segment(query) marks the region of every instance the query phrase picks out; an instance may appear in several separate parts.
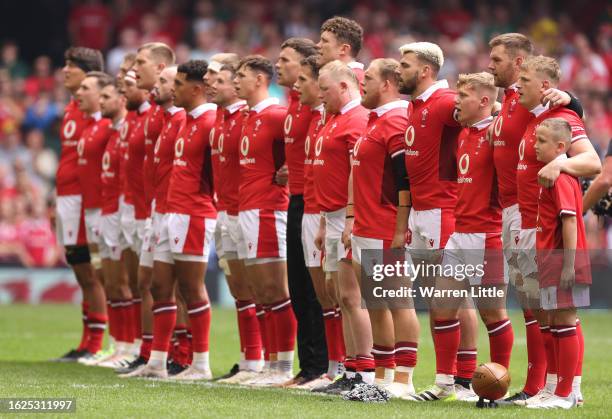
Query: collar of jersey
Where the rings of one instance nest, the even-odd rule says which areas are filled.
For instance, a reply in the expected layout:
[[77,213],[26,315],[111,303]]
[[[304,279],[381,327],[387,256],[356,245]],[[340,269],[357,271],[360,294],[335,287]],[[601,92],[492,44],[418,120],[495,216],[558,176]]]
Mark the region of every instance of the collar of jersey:
[[195,119],[199,117],[203,114],[208,111],[213,111],[217,109],[217,108],[216,104],[210,103],[204,103],[189,111],[189,115]]
[[117,131],[119,131],[122,126],[123,125],[125,121],[125,117],[123,118],[112,125],[112,128]]
[[265,99],[253,106],[250,110],[256,112],[254,113],[259,113],[265,109],[266,108],[273,105],[277,105],[280,103],[279,99],[272,97],[270,97]]
[[360,105],[361,101],[361,97],[356,98],[350,101],[341,108],[340,113],[340,114],[344,114],[348,112],[354,108]]
[[142,114],[148,110],[151,106],[151,105],[148,101],[144,101],[139,107],[137,111],[139,113],[137,114]]
[[352,69],[359,69],[363,70],[364,68],[364,64],[356,61],[352,61],[347,64],[348,67]]
[[230,105],[225,108],[230,114],[233,114],[246,104],[246,101],[244,100],[240,100]]
[[101,112],[102,111],[96,111],[98,112],[94,112],[91,116],[95,121],[100,121],[102,117]]
[[492,116],[491,116],[486,117],[486,118],[471,125],[470,128],[473,128],[477,130],[481,130],[489,126],[493,121],[494,117]]
[[517,91],[518,89],[517,82],[514,83],[507,88],[506,90],[510,90]]
[[323,114],[324,110],[324,106],[325,105],[321,104],[320,105],[313,109],[313,111],[319,112],[319,113]]
[[530,112],[537,117],[541,115],[544,112],[548,110],[549,110],[549,105],[548,103],[545,105],[540,104],[535,107],[536,108],[531,109],[531,111]]
[[447,80],[443,79],[444,80],[439,80],[433,83],[433,84],[417,97],[416,96],[415,100],[420,100],[424,102],[425,102],[438,90],[444,88],[449,88],[449,84],[448,84]]
[[395,100],[372,110],[371,113],[376,113],[379,118],[389,111],[395,109],[399,108],[406,109],[408,108],[408,102],[404,100]]
[[178,112],[184,108],[179,107],[172,105],[174,106],[169,107],[166,111],[167,112],[171,115],[173,115],[177,113]]

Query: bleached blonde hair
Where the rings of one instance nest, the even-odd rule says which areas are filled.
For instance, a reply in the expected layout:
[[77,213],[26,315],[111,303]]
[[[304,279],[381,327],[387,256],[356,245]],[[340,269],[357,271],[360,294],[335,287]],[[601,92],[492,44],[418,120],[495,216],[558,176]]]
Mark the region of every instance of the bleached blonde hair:
[[561,72],[560,67],[557,61],[553,58],[541,55],[533,56],[526,58],[521,66],[521,70],[533,70],[541,75],[542,75],[554,83],[558,83],[561,77]]
[[494,76],[487,72],[480,72],[478,73],[460,74],[456,85],[457,89],[464,87],[469,88],[473,88],[482,93],[485,93],[494,102],[498,93],[498,89],[494,83]]
[[403,55],[407,53],[413,53],[420,59],[432,65],[437,73],[444,64],[444,55],[442,49],[436,44],[428,42],[414,42],[412,43],[404,44],[399,49],[400,53]]

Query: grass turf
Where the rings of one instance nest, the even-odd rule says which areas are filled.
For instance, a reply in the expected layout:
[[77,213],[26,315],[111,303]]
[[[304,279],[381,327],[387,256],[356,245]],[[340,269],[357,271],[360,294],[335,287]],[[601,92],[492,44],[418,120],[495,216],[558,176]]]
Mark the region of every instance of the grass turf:
[[[280,389],[251,389],[208,384],[185,384],[117,378],[112,370],[73,364],[58,364],[45,361],[63,353],[78,341],[80,330],[80,314],[77,306],[63,305],[0,305],[0,397],[68,397],[77,399],[77,415],[81,417],[282,417],[385,417],[490,417],[572,417],[578,414],[590,417],[610,417],[610,405],[607,392],[611,383],[612,359],[610,328],[612,311],[594,311],[581,313],[586,343],[582,390],[585,397],[585,405],[581,410],[536,412],[516,407],[508,407],[478,411],[473,405],[456,402],[434,402],[420,404],[396,400],[383,404],[369,404],[349,402],[336,398]],[[218,376],[228,371],[238,357],[234,310],[217,309],[213,311],[213,321],[211,335],[211,363],[214,375]],[[520,313],[512,313],[515,336],[515,348],[511,363],[512,391],[519,390],[523,384],[526,370],[526,354],[523,321]],[[423,336],[420,345],[415,380],[417,390],[432,383],[434,372],[433,344],[428,334],[427,317],[421,317]],[[481,327],[478,362],[488,361],[488,345],[486,331]]]

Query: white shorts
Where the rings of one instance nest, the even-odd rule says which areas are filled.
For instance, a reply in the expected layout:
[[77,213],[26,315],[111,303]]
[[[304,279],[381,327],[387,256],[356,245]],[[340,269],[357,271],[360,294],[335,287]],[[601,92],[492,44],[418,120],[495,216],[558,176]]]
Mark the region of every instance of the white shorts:
[[517,260],[518,267],[523,277],[532,276],[537,276],[538,268],[536,258],[536,228],[531,229],[521,229],[519,236]]
[[321,215],[317,213],[318,214],[303,214],[302,223],[302,242],[306,267],[321,267],[321,261],[322,253],[315,245],[315,238],[320,226]]
[[215,247],[218,257],[232,260],[237,257],[237,243],[230,232],[233,227],[234,230],[238,228],[238,216],[234,215],[230,215],[225,211],[219,211],[217,217],[217,222],[215,230]]
[[504,255],[508,265],[508,275],[511,283],[514,285],[516,279],[520,274],[517,261],[518,246],[520,237],[520,227],[521,219],[518,204],[513,205],[502,209],[502,240]]
[[159,237],[154,249],[154,260],[172,264],[176,261],[200,262],[207,263],[210,252],[210,248],[213,238],[217,219],[192,216],[186,214],[168,213],[163,215],[159,223]]
[[87,242],[90,244],[94,244],[98,245],[101,241],[100,223],[101,217],[101,212],[102,212],[100,208],[93,208],[91,209],[85,209],[85,215],[84,213],[85,221]]
[[155,236],[155,225],[159,223],[159,213],[152,212],[152,217],[146,219],[145,224],[144,233],[142,242],[142,246],[140,252],[139,265],[144,267],[153,268],[153,259],[155,244],[156,243]]
[[589,307],[590,303],[590,285],[578,284],[567,290],[560,289],[556,286],[545,287],[540,290],[540,298],[541,308],[545,310],[551,310],[569,308]]
[[111,214],[102,215],[100,219],[100,229],[102,236],[99,246],[100,254],[101,258],[110,258],[111,260],[118,261],[121,259],[121,254],[123,250],[129,247],[121,231],[120,215],[118,211]]
[[345,228],[346,214],[346,207],[332,212],[322,212],[326,222],[325,245],[325,253],[324,272],[337,272],[339,261],[349,258],[349,250],[346,249],[342,241],[342,234]]
[[409,226],[408,235],[408,247],[412,256],[424,260],[429,260],[439,254],[431,250],[444,249],[450,235],[454,232],[455,220],[453,209],[443,209],[438,208],[427,210],[412,210],[410,214],[408,222]]
[[126,203],[123,195],[121,195],[119,199],[119,208],[121,227],[122,233],[126,241],[131,248],[133,245],[133,239],[135,235],[136,228],[135,217],[135,209],[133,205]]
[[272,210],[264,209],[253,209],[255,210],[240,211],[239,216],[239,224],[242,234],[244,240],[245,246],[239,246],[238,250],[240,259],[273,259],[286,260],[286,243],[287,211]]
[[[361,253],[364,250],[382,250],[387,249],[391,246],[391,241],[387,241],[385,240],[368,238],[352,235],[351,237],[352,255],[354,260],[361,265],[362,262]],[[383,261],[378,262],[383,264]]]
[[56,207],[56,232],[59,243],[63,246],[73,246],[79,244],[86,244],[86,238],[85,231],[80,231],[81,223],[81,215],[82,195],[57,196]]
[[503,260],[501,238],[501,233],[459,233],[455,232],[450,237],[444,250],[442,262],[443,273],[454,272],[452,276],[459,280],[468,279],[471,286],[484,285],[495,285],[507,283],[503,270]]

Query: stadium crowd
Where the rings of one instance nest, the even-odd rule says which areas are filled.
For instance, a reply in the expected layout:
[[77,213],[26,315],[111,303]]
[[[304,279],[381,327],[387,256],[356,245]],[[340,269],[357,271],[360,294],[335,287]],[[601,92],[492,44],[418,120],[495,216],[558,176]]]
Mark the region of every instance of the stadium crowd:
[[[124,55],[146,42],[159,41],[167,43],[175,49],[178,63],[193,59],[209,59],[213,54],[224,51],[233,51],[242,56],[248,53],[258,53],[268,57],[277,57],[283,39],[296,36],[315,38],[320,23],[333,13],[341,13],[354,19],[364,27],[364,43],[358,59],[366,64],[376,57],[395,56],[398,46],[416,39],[427,39],[440,45],[447,54],[440,78],[446,78],[453,86],[457,74],[473,72],[486,67],[488,56],[487,40],[497,33],[519,31],[530,36],[543,54],[559,57],[562,71],[561,88],[572,91],[581,99],[586,115],[585,123],[595,149],[603,155],[612,136],[612,99],[609,92],[612,81],[612,24],[608,21],[597,22],[597,1],[591,13],[575,15],[568,1],[565,7],[556,7],[558,2],[528,2],[514,1],[497,4],[482,1],[472,2],[468,9],[460,0],[438,0],[427,6],[420,2],[365,2],[343,7],[346,3],[313,1],[301,2],[275,1],[270,8],[266,2],[226,0],[222,6],[211,0],[181,1],[162,1],[117,0],[106,2],[92,0],[75,2],[70,14],[68,27],[71,44],[105,50],[108,73],[115,74]],[[62,84],[61,64],[43,54],[28,64],[21,57],[19,47],[14,41],[6,40],[0,52],[0,262],[28,266],[55,266],[62,263],[61,251],[55,245],[54,233],[48,220],[60,146],[58,126],[69,97]],[[601,219],[587,217],[587,233],[594,248],[608,247]],[[273,82],[271,94],[284,100],[284,90]]]

